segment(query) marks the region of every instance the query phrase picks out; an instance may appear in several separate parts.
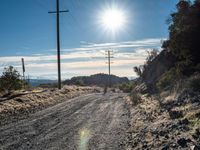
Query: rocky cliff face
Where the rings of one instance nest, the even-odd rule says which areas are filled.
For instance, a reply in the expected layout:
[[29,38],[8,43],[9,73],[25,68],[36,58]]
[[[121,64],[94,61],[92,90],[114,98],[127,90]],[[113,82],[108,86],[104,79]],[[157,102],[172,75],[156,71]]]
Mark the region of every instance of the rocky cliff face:
[[162,74],[169,70],[169,69],[175,65],[176,60],[174,56],[169,52],[166,50],[164,50],[151,62],[150,63],[145,69],[142,75],[142,79],[145,84],[149,87],[154,87],[156,82],[157,81],[158,81]]

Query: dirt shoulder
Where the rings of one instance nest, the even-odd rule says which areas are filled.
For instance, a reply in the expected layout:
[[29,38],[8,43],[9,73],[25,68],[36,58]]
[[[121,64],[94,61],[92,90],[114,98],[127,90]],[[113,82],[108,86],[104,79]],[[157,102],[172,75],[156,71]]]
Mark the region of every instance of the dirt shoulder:
[[90,93],[99,92],[101,91],[101,89],[97,87],[88,87],[68,86],[64,86],[61,90],[55,89],[37,89],[30,91],[19,91],[11,94],[2,98],[1,96],[0,101],[0,126],[6,124],[10,122],[16,121],[19,119],[26,118],[30,114],[40,110],[67,100],[81,95]]

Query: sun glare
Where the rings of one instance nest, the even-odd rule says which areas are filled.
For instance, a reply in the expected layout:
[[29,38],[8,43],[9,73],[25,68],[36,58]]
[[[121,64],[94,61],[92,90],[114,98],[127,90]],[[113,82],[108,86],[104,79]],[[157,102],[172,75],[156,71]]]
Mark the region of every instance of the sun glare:
[[113,9],[105,10],[101,15],[100,21],[102,25],[105,29],[112,31],[113,32],[114,32],[120,29],[121,28],[123,28],[123,26],[126,20],[123,11],[117,9],[111,8]]

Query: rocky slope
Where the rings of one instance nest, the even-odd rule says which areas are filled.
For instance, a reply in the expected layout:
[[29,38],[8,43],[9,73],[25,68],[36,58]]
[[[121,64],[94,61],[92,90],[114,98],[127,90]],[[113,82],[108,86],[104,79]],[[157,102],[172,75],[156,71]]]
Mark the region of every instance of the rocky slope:
[[[179,94],[169,94],[163,93],[160,95],[149,96],[145,95],[141,95],[141,103],[136,106],[133,106],[131,112],[131,126],[129,132],[129,148],[134,150],[147,149],[159,149],[166,150],[170,149],[179,150],[200,150],[200,93],[187,90],[188,91],[183,91]],[[129,100],[129,104],[133,104],[134,98],[133,101]]]

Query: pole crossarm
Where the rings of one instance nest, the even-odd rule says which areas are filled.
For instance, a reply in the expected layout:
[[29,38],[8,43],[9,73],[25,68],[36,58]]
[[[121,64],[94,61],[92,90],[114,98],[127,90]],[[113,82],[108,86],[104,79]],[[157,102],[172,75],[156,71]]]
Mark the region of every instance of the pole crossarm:
[[[58,12],[56,11],[49,11],[48,13],[52,14],[56,14]],[[59,13],[62,13],[69,12],[69,10],[62,10],[64,11],[59,11]]]
[[112,56],[108,57],[104,57],[107,58],[115,58]]

